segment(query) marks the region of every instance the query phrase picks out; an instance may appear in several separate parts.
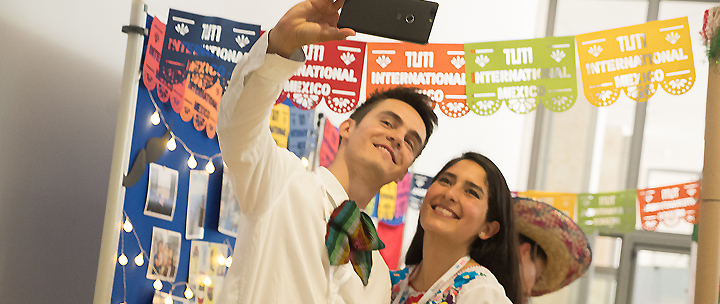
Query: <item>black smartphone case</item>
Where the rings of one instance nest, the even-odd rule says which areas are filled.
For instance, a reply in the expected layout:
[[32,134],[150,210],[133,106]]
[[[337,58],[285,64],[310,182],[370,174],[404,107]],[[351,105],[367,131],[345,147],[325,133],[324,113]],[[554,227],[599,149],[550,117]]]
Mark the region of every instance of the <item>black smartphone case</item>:
[[420,44],[427,44],[438,7],[438,3],[422,0],[345,0],[338,23],[338,28],[351,28],[357,32]]

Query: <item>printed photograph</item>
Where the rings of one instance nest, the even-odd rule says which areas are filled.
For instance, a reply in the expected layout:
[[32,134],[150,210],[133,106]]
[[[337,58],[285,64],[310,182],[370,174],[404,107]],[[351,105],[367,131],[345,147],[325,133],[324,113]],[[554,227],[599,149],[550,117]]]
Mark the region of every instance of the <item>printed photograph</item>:
[[176,204],[178,177],[178,171],[154,163],[149,164],[149,177],[148,188],[145,207],[144,214],[165,220],[172,221]]
[[218,231],[222,233],[233,237],[237,237],[237,234],[240,216],[240,211],[237,199],[236,197],[229,178],[227,167],[225,165],[223,171],[222,190],[221,194],[220,207],[218,226]]
[[228,253],[228,246],[225,244],[193,240],[191,243],[191,248],[188,277],[188,284],[196,297],[192,298],[193,303],[212,304],[217,294],[219,294],[219,287],[222,286],[223,279],[227,269],[226,260]]
[[148,264],[148,268],[146,277],[149,279],[158,279],[170,282],[174,282],[177,274],[177,270],[179,263],[181,240],[181,233],[156,227],[153,228],[152,244],[150,254],[150,260]]
[[204,227],[207,198],[207,194],[209,175],[206,170],[191,170],[188,192],[187,217],[186,222],[186,230],[185,235],[186,239],[202,239],[204,236]]

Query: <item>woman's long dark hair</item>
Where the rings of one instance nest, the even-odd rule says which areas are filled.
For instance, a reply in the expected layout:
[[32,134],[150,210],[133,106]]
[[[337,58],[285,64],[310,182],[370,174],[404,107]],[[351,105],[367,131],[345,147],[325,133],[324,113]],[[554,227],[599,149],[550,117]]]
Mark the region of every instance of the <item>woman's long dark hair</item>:
[[[498,221],[500,227],[499,232],[486,240],[478,238],[470,245],[469,254],[474,261],[490,270],[504,288],[507,296],[514,303],[521,303],[519,264],[517,249],[517,235],[515,230],[513,204],[510,191],[502,174],[495,164],[488,158],[480,154],[472,152],[466,152],[462,156],[449,161],[432,180],[433,184],[438,176],[460,161],[465,160],[470,160],[481,166],[485,170],[488,186],[488,211],[486,215],[486,222]],[[422,260],[422,254],[424,230],[418,220],[418,226],[406,256],[406,265],[418,265]]]

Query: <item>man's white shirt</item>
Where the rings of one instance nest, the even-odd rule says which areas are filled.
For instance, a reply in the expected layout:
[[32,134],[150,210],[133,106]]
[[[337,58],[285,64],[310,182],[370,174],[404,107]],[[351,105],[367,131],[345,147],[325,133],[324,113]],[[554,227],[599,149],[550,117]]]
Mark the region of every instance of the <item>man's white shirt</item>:
[[391,285],[387,266],[378,252],[373,252],[373,265],[368,286],[364,286],[350,264],[330,266],[325,245],[326,222],[335,206],[347,199],[347,194],[332,173],[322,167],[313,172],[308,172],[301,162],[292,152],[276,146],[269,129],[269,120],[272,107],[285,83],[304,62],[304,53],[298,49],[290,60],[274,54],[267,54],[267,32],[256,42],[251,51],[242,58],[235,67],[228,89],[222,99],[218,115],[218,137],[223,158],[229,169],[230,178],[240,205],[241,212],[232,265],[228,271],[216,303],[224,304],[245,303],[390,303]]

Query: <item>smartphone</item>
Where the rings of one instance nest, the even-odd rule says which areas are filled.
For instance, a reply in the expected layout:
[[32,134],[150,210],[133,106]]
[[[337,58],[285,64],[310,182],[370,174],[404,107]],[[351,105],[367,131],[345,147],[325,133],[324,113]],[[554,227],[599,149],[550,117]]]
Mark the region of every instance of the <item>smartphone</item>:
[[351,28],[357,32],[420,44],[427,44],[439,4],[435,2],[423,0],[345,0],[338,22],[338,28]]

